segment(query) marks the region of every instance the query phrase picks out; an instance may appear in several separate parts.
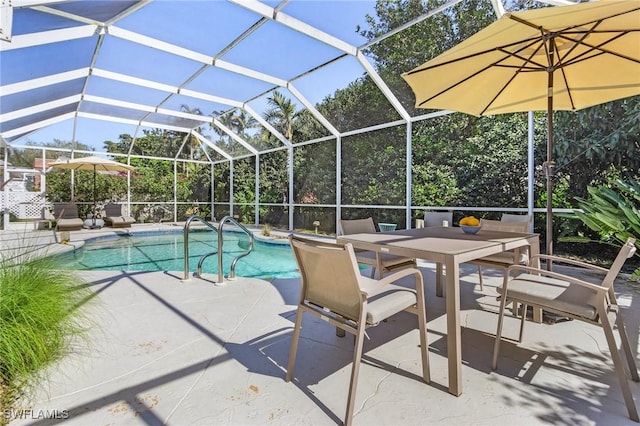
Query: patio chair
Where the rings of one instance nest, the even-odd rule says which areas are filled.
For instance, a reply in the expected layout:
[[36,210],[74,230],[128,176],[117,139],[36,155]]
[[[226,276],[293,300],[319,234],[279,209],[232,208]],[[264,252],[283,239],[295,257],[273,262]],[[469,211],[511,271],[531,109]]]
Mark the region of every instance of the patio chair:
[[[519,265],[509,267],[502,286],[497,289],[501,296],[501,301],[492,364],[492,368],[496,370],[501,340],[504,314],[506,303],[513,302],[524,304],[523,314],[528,306],[534,306],[567,317],[587,322],[602,327],[611,355],[614,367],[628,411],[629,417],[636,422],[640,422],[637,409],[627,380],[621,355],[616,343],[613,325],[615,323],[623,351],[626,357],[631,376],[634,381],[640,381],[634,356],[614,292],[613,283],[627,258],[632,257],[636,250],[635,239],[629,238],[619,252],[610,269],[603,268],[579,261],[548,255],[535,256],[548,262],[562,263],[590,271],[596,271],[604,275],[602,281],[594,283],[552,271]],[[526,315],[522,314],[518,343],[522,341],[525,319]],[[511,273],[522,272],[516,278],[509,279]]]
[[[440,227],[444,226],[444,220],[447,226],[452,226],[453,222],[453,212],[434,212],[428,211],[424,213],[424,227]],[[436,275],[440,280],[444,280],[445,266],[441,263],[436,263]]]
[[[364,250],[355,250],[358,263],[371,266],[371,278],[374,278],[377,269],[380,278],[387,272],[408,267],[417,267],[416,259],[409,258],[380,252]],[[339,220],[338,235],[344,235],[362,233],[373,233],[377,232],[373,219],[370,217],[365,219],[345,220]]]
[[[529,254],[527,249],[515,249],[517,250],[508,251],[492,255],[469,262],[478,266],[478,270],[480,290],[483,290],[483,283],[482,266],[499,269],[506,271],[508,267],[514,264],[528,264],[529,260]],[[529,232],[531,220],[531,216],[525,215],[503,215],[500,221],[493,220],[481,219],[481,226],[483,230],[491,230],[495,231],[524,233]]]
[[[319,317],[342,330],[354,335],[355,343],[352,368],[344,423],[349,426],[352,421],[358,377],[366,328],[380,324],[386,319],[404,310],[417,315],[420,340],[422,371],[422,378],[426,383],[430,382],[426,320],[426,313],[422,273],[417,269],[405,269],[388,276],[381,280],[376,280],[360,275],[354,250],[351,244],[341,245],[289,236],[290,241],[300,272],[302,285],[291,344],[286,377],[286,381],[290,382],[293,376],[303,316],[305,312]],[[415,280],[415,288],[392,284],[398,280],[412,275]]]
[[424,227],[438,227],[443,226],[443,222],[446,221],[448,226],[452,226],[453,218],[453,212],[433,212],[427,211],[424,215]]
[[78,215],[77,207],[75,203],[54,203],[54,215],[56,222],[56,230],[61,231],[70,231],[82,229],[84,222]]
[[121,204],[111,203],[104,206],[105,214],[104,220],[106,225],[116,228],[131,227],[131,225],[137,221],[133,217],[129,216],[125,216],[123,213],[123,207]]

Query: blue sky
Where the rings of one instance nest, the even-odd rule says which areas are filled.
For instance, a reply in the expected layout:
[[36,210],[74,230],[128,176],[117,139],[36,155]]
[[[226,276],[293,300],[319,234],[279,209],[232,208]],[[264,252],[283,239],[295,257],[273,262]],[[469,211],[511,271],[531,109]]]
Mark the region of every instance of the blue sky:
[[[174,1],[157,1],[147,6],[141,11],[117,23],[118,28],[139,32],[148,37],[160,38],[189,49],[213,55],[239,35],[238,23],[243,30],[257,20],[256,14],[227,2],[213,1],[178,2]],[[267,73],[286,80],[339,55],[339,51],[272,22],[268,22],[257,31],[246,37],[240,45],[222,57],[225,61]],[[116,37],[106,37],[95,67],[173,85],[179,85],[203,64],[126,41]],[[357,27],[366,28],[365,14],[374,14],[375,1],[313,1],[293,0],[282,10],[287,14],[304,21],[355,46],[361,46],[366,40],[355,31]],[[364,71],[353,57],[347,57],[293,83],[313,104],[363,75]],[[243,76],[214,68],[210,68],[188,85],[190,89],[244,101],[265,90],[268,84],[253,82]],[[124,100],[153,106],[167,95],[161,92],[92,76],[87,91],[89,95],[109,97],[115,91],[124,94]],[[101,151],[103,140],[117,140],[119,133],[134,134],[135,126],[99,120],[79,119],[76,129],[76,140]],[[67,120],[36,132],[16,142],[20,144],[28,140],[38,143],[47,143],[55,139],[72,140],[73,120]],[[206,114],[231,107],[182,96],[176,96],[165,105],[171,109],[179,109],[180,104],[184,103]],[[266,101],[264,96],[249,103],[257,112],[265,110]],[[170,33],[172,26],[185,32],[180,34]],[[177,26],[174,22],[193,22],[193,25]]]

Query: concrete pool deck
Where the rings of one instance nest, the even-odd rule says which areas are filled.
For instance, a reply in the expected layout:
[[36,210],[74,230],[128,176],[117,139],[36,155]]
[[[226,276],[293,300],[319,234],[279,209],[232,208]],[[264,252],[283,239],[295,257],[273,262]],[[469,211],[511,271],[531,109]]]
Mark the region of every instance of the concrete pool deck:
[[[328,425],[340,423],[344,415],[353,346],[352,339],[335,337],[335,329],[321,320],[305,316],[294,382],[286,383],[284,378],[299,287],[299,279],[264,280],[241,278],[216,285],[214,275],[183,282],[181,272],[82,271],[81,275],[96,295],[86,308],[91,328],[89,341],[78,343],[73,354],[54,366],[24,409],[10,425],[164,425],[280,425],[299,424]],[[498,271],[484,270],[485,288],[479,291],[477,268],[464,266],[461,272],[462,373],[464,393],[458,398],[447,393],[446,322],[443,299],[435,296],[435,265],[421,262],[426,289],[430,358],[432,382],[427,385],[420,380],[419,348],[414,316],[402,313],[369,330],[357,393],[354,424],[368,425],[538,425],[631,425],[619,388],[602,331],[596,327],[576,321],[538,324],[527,322],[523,344],[503,343],[498,371],[493,372],[490,367],[497,316],[496,286],[500,280]],[[638,365],[640,318],[640,284],[619,280],[615,285]],[[515,338],[520,321],[507,316],[504,335]],[[72,233],[72,243],[83,235],[98,236],[96,230]],[[640,383],[630,382],[638,406]],[[10,239],[1,234],[6,248]]]

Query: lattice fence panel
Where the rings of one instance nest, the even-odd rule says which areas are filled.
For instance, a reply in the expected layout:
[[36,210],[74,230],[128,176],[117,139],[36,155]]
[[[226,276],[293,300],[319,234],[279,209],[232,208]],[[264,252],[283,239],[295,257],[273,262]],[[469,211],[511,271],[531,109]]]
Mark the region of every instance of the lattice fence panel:
[[43,210],[47,205],[44,195],[39,192],[8,192],[6,199],[3,199],[2,205],[12,214],[19,219],[39,219],[43,218]]

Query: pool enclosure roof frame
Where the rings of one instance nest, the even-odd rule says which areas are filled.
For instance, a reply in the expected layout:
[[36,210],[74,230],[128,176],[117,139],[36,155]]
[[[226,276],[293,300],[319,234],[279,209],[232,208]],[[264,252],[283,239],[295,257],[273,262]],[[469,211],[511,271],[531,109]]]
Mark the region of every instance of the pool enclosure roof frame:
[[[241,0],[184,2],[152,0],[0,0],[0,147],[5,149],[5,170],[7,165],[6,150],[12,147],[64,151],[87,153],[76,149],[79,120],[97,120],[131,126],[133,139],[126,156],[142,158],[165,158],[132,153],[134,146],[143,129],[159,129],[184,133],[183,142],[173,158],[167,160],[193,161],[217,164],[299,145],[334,139],[337,144],[337,168],[341,167],[340,146],[344,137],[394,126],[406,126],[407,132],[407,224],[411,222],[411,129],[414,122],[449,113],[440,111],[419,115],[405,107],[381,77],[366,55],[368,48],[457,4],[463,0],[443,0],[441,5],[373,40],[358,39],[353,33],[356,23],[346,31],[330,19],[319,20],[307,13],[304,20],[299,10],[312,4],[291,0],[273,1]],[[364,74],[374,82],[398,118],[387,123],[369,124],[359,129],[341,129],[316,108],[316,103],[302,87],[304,79],[346,58],[359,65],[361,78]],[[290,140],[265,119],[256,105],[274,90],[285,92],[302,105],[327,131],[326,136],[303,142]],[[278,147],[257,147],[224,123],[223,116],[236,110],[246,113],[282,144]],[[289,63],[286,70],[275,70],[269,60],[250,65],[246,58],[270,57],[275,51],[266,52],[258,47],[277,45],[289,55],[306,49],[292,41],[299,38],[312,47],[313,59],[304,64]],[[68,121],[73,123],[68,138],[75,144],[71,150],[24,144],[33,135],[44,128]],[[208,149],[201,160],[188,160],[180,156],[190,134]],[[242,152],[231,152],[201,131],[207,125],[242,147]],[[236,76],[236,85],[216,92],[216,79],[221,73]],[[149,21],[145,13],[154,13],[154,8],[174,8],[175,17],[165,12],[161,22]],[[336,16],[350,1],[327,1],[320,4]],[[217,107],[211,115],[184,107],[192,102]],[[227,31],[214,40],[207,40],[212,20]],[[498,18],[506,12],[502,0],[489,0]],[[181,14],[201,12],[197,24],[179,19]],[[537,0],[550,5],[574,4],[568,0]],[[336,180],[337,212],[340,216],[340,176]],[[257,43],[266,33],[281,36],[264,44]],[[139,55],[128,59],[119,56],[127,48]],[[290,154],[289,175],[293,177],[293,160]],[[293,179],[289,179],[289,194],[293,195]],[[528,185],[532,194],[532,177]]]
[[[172,105],[176,98],[201,101],[226,108],[223,114],[234,109],[243,110],[280,141],[285,148],[293,143],[266,121],[250,103],[276,89],[286,90],[301,103],[334,138],[344,136],[333,123],[319,112],[312,101],[296,86],[300,79],[347,56],[355,59],[362,69],[374,82],[405,124],[425,117],[412,117],[380,76],[365,55],[366,48],[462,1],[451,0],[385,35],[358,45],[336,35],[338,31],[321,29],[287,12],[287,7],[297,2],[285,0],[278,3],[249,0],[229,0],[225,3],[209,1],[192,3],[182,2],[183,7],[216,7],[220,10],[209,13],[233,13],[233,37],[215,52],[192,47],[194,41],[181,38],[181,34],[207,34],[207,29],[188,30],[189,22],[172,22],[175,27],[164,32],[164,37],[148,35],[150,26],[163,24],[144,21],[145,13],[161,2],[150,0],[95,1],[14,0],[2,2],[3,27],[0,36],[8,40],[0,41],[3,75],[0,79],[0,140],[2,144],[17,145],[38,130],[68,120],[73,120],[71,141],[76,141],[76,128],[78,119],[102,120],[135,126],[134,141],[141,128],[155,128],[191,134],[227,161],[240,155],[230,153],[199,131],[204,125],[214,127],[244,147],[248,156],[264,152],[223,124],[219,116],[197,114]],[[242,49],[261,29],[274,24],[292,35],[316,42],[328,48],[312,66],[291,77],[270,73],[267,69],[253,68],[225,58],[238,49]],[[189,69],[178,78],[160,79],[144,70],[139,73],[135,66],[128,67],[135,72],[124,72],[103,57],[113,54],[114,46],[129,46],[151,56],[134,58],[138,63],[153,62],[155,54],[181,62],[180,72]],[[212,69],[233,73],[264,88],[248,97],[218,95],[211,91],[192,88],[208,86],[204,79]],[[156,100],[133,102],[121,92],[109,92],[108,96],[97,94],[91,89],[95,81],[118,87],[129,87],[153,93]],[[502,0],[491,0],[497,17],[504,13]],[[323,28],[330,28],[332,23],[324,21]],[[567,1],[545,1],[561,5]],[[129,62],[132,58],[115,58]],[[253,55],[265,55],[257,50]]]

